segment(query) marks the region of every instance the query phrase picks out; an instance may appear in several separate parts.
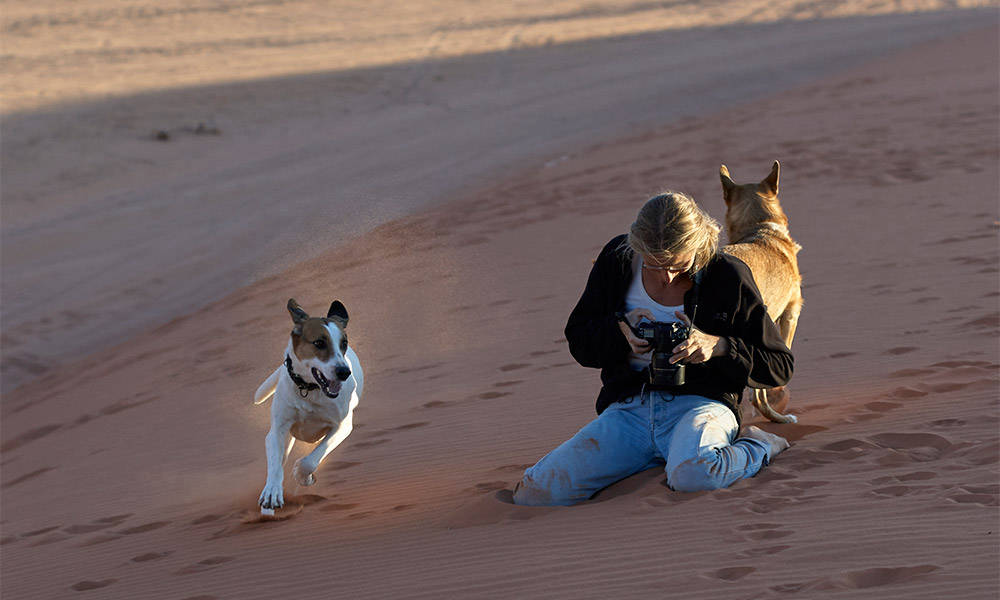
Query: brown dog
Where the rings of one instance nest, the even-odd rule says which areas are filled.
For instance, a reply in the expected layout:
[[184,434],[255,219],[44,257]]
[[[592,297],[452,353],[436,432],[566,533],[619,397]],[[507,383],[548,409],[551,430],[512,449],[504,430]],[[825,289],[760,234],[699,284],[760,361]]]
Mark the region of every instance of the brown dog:
[[[801,280],[796,257],[801,247],[790,237],[787,218],[778,200],[779,162],[775,161],[769,175],[762,182],[739,185],[732,180],[726,165],[719,167],[727,210],[725,220],[730,244],[724,247],[723,251],[741,260],[749,266],[767,308],[769,316],[775,321],[787,346],[791,347],[802,305]],[[785,423],[798,421],[795,416],[782,414],[788,402],[788,393],[783,386],[769,391],[754,389],[754,405],[760,413],[771,421]],[[769,395],[776,408],[770,406]]]

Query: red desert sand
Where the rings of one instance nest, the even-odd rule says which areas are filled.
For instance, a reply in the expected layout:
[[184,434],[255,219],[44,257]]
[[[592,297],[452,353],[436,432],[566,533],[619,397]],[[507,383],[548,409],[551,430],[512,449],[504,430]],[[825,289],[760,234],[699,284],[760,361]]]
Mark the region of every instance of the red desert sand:
[[[975,29],[916,46],[776,95],[590,147],[568,148],[543,165],[519,169],[412,216],[401,217],[306,261],[233,291],[214,303],[71,362],[4,395],[2,409],[2,590],[4,598],[132,598],[215,599],[279,597],[394,598],[997,598],[1000,554],[1000,412],[998,408],[1000,261],[998,250],[998,30],[994,13]],[[666,186],[690,193],[720,220],[724,209],[717,172],[724,161],[740,182],[764,176],[775,158],[782,163],[781,199],[801,251],[805,304],[795,342],[796,372],[790,388],[797,425],[761,424],[794,444],[759,475],[721,491],[685,494],[669,490],[659,469],[640,473],[571,508],[526,508],[509,504],[510,490],[524,469],[592,418],[598,375],[573,363],[561,331],[600,246],[627,227],[644,198]],[[252,392],[280,361],[291,322],[283,306],[290,296],[317,313],[339,297],[351,312],[350,338],[366,369],[366,389],[352,436],[323,463],[313,488],[286,481],[287,504],[274,520],[260,521],[256,501],[263,483],[268,408],[252,406]]]

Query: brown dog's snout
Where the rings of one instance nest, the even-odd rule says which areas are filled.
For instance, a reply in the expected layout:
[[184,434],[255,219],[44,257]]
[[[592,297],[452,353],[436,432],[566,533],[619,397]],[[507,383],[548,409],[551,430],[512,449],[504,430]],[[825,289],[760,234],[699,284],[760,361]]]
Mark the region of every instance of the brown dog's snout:
[[350,377],[351,373],[350,367],[337,367],[335,370],[336,377],[341,381],[344,381]]

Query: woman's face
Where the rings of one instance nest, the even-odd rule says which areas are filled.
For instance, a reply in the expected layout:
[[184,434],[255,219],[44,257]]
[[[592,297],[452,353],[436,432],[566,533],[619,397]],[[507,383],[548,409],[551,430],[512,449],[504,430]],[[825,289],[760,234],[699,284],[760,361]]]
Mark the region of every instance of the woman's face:
[[692,267],[694,260],[694,254],[684,254],[662,261],[650,256],[641,255],[642,261],[642,269],[653,276],[655,280],[660,282],[665,285],[670,285],[674,280],[688,272]]

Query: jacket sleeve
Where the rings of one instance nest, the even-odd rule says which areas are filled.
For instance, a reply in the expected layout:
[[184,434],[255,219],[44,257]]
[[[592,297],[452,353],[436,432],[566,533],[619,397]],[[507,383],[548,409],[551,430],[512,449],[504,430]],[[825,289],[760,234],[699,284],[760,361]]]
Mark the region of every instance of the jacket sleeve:
[[591,270],[586,286],[581,297],[569,317],[565,332],[571,354],[578,363],[585,367],[601,368],[622,362],[630,350],[629,346],[619,327],[615,314],[617,308],[613,288],[617,269],[621,268],[615,250],[617,245],[613,239],[602,251]]
[[739,299],[733,325],[733,334],[726,338],[729,344],[728,354],[718,357],[718,368],[727,378],[746,383],[750,388],[766,389],[785,385],[792,376],[794,364],[793,356],[785,344],[776,325],[769,316],[758,289],[748,270],[739,279]]

